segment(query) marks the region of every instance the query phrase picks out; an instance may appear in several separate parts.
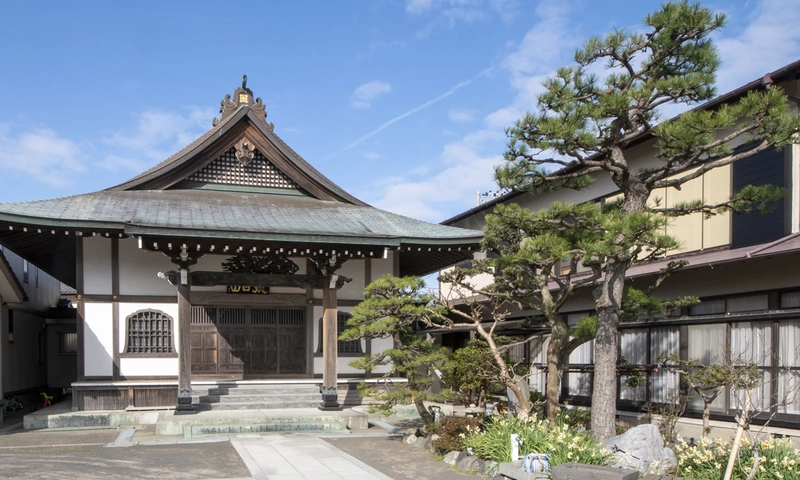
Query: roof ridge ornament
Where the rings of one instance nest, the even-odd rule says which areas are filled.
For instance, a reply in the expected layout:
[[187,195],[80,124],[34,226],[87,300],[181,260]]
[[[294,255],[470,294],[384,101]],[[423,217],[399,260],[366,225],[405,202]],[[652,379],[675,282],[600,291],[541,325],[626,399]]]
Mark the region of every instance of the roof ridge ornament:
[[270,131],[274,130],[274,124],[266,121],[267,114],[264,103],[260,97],[255,98],[251,89],[247,87],[247,75],[243,75],[241,87],[236,88],[232,97],[230,94],[226,94],[223,100],[220,101],[220,118],[214,118],[211,124],[215,127],[223,120],[234,113],[241,106],[248,107],[256,113],[256,117],[263,122]]

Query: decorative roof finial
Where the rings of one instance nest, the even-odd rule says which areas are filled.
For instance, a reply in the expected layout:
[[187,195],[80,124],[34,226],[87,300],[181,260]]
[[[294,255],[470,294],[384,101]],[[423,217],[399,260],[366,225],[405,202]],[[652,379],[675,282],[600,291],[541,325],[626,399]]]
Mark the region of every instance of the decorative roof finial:
[[[266,122],[266,118],[267,114],[261,98],[255,98],[251,89],[247,88],[247,75],[243,75],[241,87],[235,90],[232,99],[230,95],[226,95],[224,99],[220,102],[220,109],[221,117],[213,119],[212,126],[217,126],[221,120],[223,120],[235,112],[240,106],[248,107],[259,115],[258,116],[266,125],[270,130],[274,130],[274,126],[271,122]],[[259,114],[263,113],[263,117]]]

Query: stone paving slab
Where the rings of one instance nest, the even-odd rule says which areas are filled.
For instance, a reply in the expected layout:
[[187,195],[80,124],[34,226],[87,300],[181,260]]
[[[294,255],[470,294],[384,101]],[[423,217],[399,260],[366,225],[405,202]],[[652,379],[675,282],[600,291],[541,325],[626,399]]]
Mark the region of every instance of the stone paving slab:
[[335,448],[316,436],[307,434],[291,434],[289,435],[237,435],[231,437],[231,443],[246,464],[253,478],[270,480],[293,479],[303,479],[389,480],[393,479],[352,456]]
[[247,469],[237,453],[229,443],[216,443],[183,445],[137,446],[126,448],[108,448],[102,445],[73,445],[0,449],[0,478],[7,479],[27,478],[50,479],[63,479],[67,478],[117,480],[146,479],[156,478],[160,480],[187,479],[235,479],[251,478]]

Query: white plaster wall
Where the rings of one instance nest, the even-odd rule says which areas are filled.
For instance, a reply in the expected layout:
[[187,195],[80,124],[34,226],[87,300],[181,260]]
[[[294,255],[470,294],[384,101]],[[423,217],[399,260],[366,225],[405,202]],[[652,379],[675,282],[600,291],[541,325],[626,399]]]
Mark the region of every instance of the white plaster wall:
[[[110,295],[112,292],[111,280],[112,282],[111,261],[111,239],[98,236],[92,237],[83,237],[84,286],[83,294]],[[122,245],[123,241],[120,241],[120,250],[122,250]]]
[[120,374],[127,378],[142,376],[177,376],[179,371],[179,358],[120,358]]
[[[177,353],[179,350],[179,341],[181,333],[178,327],[178,303],[119,303],[119,343],[120,353],[125,352],[127,329],[126,321],[127,317],[136,312],[142,310],[152,309],[161,311],[173,318],[173,345]],[[145,374],[146,375],[163,375],[157,371]],[[121,368],[125,361],[130,359],[123,358],[121,361]]]
[[340,269],[336,273],[343,276],[351,278],[351,282],[346,284],[338,291],[338,299],[359,300],[364,298],[365,278],[365,260],[361,259],[350,259],[344,263]]
[[[373,354],[393,347],[393,340],[390,338],[378,338],[372,340],[372,350]],[[383,374],[391,371],[392,367],[390,366],[384,366],[386,367],[380,367],[372,372],[378,374]]]
[[163,253],[146,251],[138,248],[138,240],[134,238],[119,240],[120,295],[163,295],[176,296],[176,287],[171,285],[167,281],[157,277],[158,272],[178,269]]
[[393,261],[393,257],[397,252],[389,252],[389,255],[387,259],[371,259],[371,281],[378,279],[387,275],[392,275],[394,262]]
[[113,372],[113,308],[111,303],[88,303],[84,303],[84,318],[85,322],[84,335],[84,359],[86,376],[110,376]]

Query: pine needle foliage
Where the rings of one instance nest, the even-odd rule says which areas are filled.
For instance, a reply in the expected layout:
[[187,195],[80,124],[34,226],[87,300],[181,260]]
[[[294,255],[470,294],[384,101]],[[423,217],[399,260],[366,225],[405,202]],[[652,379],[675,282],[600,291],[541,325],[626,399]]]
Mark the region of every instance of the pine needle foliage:
[[433,417],[422,402],[429,400],[436,401],[451,397],[429,393],[433,378],[431,370],[440,366],[448,358],[449,350],[423,338],[416,330],[417,326],[446,326],[451,322],[443,315],[447,312],[433,303],[434,299],[425,289],[424,281],[417,277],[399,277],[385,276],[365,287],[365,300],[354,308],[347,323],[347,327],[340,335],[340,340],[391,338],[394,346],[376,354],[369,355],[349,363],[355,368],[372,371],[382,366],[389,366],[401,376],[406,378],[408,382],[390,382],[391,372],[383,376],[383,381],[376,384],[360,384],[361,395],[373,397],[383,403],[377,407],[386,411],[397,405],[413,403],[426,424],[433,423]]
[[[538,96],[536,107],[506,131],[509,138],[505,164],[496,168],[496,180],[501,187],[538,193],[557,188],[587,188],[598,175],[607,175],[623,196],[617,207],[621,216],[606,225],[607,242],[599,242],[597,251],[605,261],[601,268],[604,277],[593,293],[598,314],[592,420],[594,433],[600,440],[613,436],[616,390],[617,330],[627,268],[649,252],[631,237],[668,249],[669,240],[652,227],[663,221],[650,214],[675,216],[701,212],[709,216],[724,211],[762,211],[783,193],[779,188],[767,186],[751,187],[732,194],[731,198],[712,206],[700,200],[669,207],[647,204],[652,192],[661,188],[678,188],[712,170],[758,153],[790,143],[800,130],[800,118],[789,111],[785,94],[777,85],[751,91],[738,99],[709,108],[691,110],[673,118],[664,118],[662,107],[681,105],[691,106],[715,97],[715,77],[720,61],[711,36],[725,25],[725,17],[699,4],[684,0],[664,3],[661,8],[645,17],[643,32],[614,29],[609,34],[590,38],[575,54],[573,65],[565,66],[544,82],[545,91]],[[628,149],[638,142],[652,138],[658,164],[645,168],[631,167]],[[553,251],[564,246],[550,244]]]

